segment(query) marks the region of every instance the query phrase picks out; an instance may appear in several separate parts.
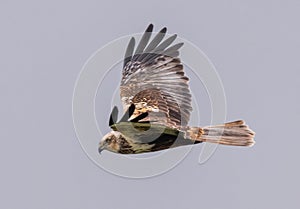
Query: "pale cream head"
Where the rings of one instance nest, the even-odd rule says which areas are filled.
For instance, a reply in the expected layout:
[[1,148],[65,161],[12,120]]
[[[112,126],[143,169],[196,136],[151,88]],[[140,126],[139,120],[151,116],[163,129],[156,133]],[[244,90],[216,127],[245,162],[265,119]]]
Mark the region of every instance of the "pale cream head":
[[112,152],[116,152],[117,153],[120,149],[118,142],[121,138],[122,137],[120,132],[116,131],[111,131],[102,138],[99,144],[98,150],[100,154],[104,150],[108,150]]

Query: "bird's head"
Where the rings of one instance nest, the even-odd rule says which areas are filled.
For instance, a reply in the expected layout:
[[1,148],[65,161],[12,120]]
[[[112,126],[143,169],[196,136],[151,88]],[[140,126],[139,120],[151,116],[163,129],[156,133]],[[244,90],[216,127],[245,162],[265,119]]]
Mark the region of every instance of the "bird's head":
[[120,143],[119,143],[122,138],[124,138],[120,132],[116,131],[111,131],[102,138],[99,144],[98,150],[101,155],[101,153],[103,150],[107,150],[113,152],[118,153],[120,149]]

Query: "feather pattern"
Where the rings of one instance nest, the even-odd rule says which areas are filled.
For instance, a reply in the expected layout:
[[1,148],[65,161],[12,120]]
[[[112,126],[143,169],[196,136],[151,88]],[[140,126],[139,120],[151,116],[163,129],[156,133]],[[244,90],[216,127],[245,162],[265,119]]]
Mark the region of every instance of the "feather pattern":
[[172,44],[178,35],[173,35],[163,41],[168,29],[164,28],[150,41],[153,28],[153,24],[150,24],[143,35],[134,53],[134,38],[130,39],[126,52],[120,88],[121,99],[123,103],[124,110],[127,110],[131,104],[135,104],[136,108],[130,120],[142,113],[146,112],[150,113],[142,121],[150,120],[163,125],[176,128],[187,125],[190,117],[190,113],[192,109],[191,104],[191,96],[188,83],[189,79],[185,75],[180,59],[178,58],[179,50],[183,45],[183,43]]

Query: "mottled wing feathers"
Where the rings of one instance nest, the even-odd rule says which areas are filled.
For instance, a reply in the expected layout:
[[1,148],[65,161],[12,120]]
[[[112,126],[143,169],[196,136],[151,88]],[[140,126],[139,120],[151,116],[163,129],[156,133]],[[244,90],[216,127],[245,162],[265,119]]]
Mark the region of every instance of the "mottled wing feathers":
[[176,38],[176,34],[165,39],[167,29],[164,28],[150,41],[153,27],[152,23],[147,28],[135,50],[135,41],[133,37],[129,43],[125,54],[124,65],[120,89],[121,98],[126,111],[131,104],[135,104],[136,107],[131,119],[144,112],[149,112],[149,117],[142,120],[150,120],[171,127],[178,127],[182,125],[187,125],[190,117],[190,113],[192,109],[191,104],[191,96],[188,84],[188,79],[185,75],[180,59],[178,58],[179,50],[184,43],[180,43],[172,45]]

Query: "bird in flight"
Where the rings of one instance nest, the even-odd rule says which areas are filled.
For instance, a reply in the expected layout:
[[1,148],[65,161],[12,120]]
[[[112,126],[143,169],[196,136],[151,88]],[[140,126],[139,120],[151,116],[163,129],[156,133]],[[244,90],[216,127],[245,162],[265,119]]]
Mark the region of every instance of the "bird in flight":
[[252,146],[254,143],[254,132],[241,120],[212,126],[200,127],[192,127],[188,125],[192,109],[191,102],[191,95],[188,82],[189,78],[185,75],[182,64],[179,57],[179,50],[183,45],[183,43],[173,44],[177,36],[175,35],[165,38],[167,30],[164,26],[150,41],[154,26],[150,24],[142,36],[140,41],[135,48],[135,40],[132,36],[126,49],[120,87],[120,95],[125,113],[122,118],[118,121],[118,108],[114,107],[111,113],[109,121],[109,125],[112,130],[101,139],[98,149],[99,153],[105,150],[122,154],[134,154],[158,151],[171,148],[176,147],[205,142],[236,146]]

